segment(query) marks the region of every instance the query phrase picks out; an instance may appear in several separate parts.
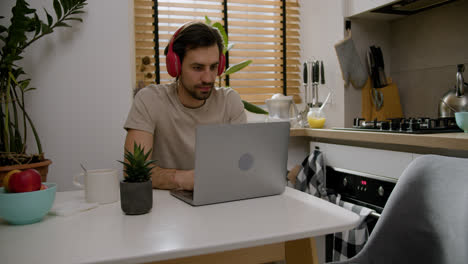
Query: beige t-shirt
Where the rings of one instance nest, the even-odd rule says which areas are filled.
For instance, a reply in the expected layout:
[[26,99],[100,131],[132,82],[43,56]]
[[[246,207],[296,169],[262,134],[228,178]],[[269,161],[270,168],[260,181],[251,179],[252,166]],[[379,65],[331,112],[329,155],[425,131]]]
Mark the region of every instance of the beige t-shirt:
[[213,89],[212,93],[203,106],[193,109],[183,106],[178,97],[176,89],[176,82],[171,84],[155,85],[151,85],[140,90],[135,97],[124,127],[126,129],[135,129],[149,132],[154,135],[154,142],[152,158],[157,161],[157,165],[162,168],[170,168],[182,170],[190,170],[194,168],[195,139],[196,129],[197,125],[204,124],[227,123],[246,123],[246,116],[243,104],[238,93],[230,88],[221,88]]

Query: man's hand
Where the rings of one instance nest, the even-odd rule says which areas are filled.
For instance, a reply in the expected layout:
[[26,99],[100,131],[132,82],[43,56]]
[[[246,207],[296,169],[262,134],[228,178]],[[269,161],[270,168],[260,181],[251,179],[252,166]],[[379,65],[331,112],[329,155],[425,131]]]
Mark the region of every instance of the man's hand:
[[177,184],[177,189],[188,190],[193,190],[194,186],[194,170],[177,170],[174,176],[174,180]]

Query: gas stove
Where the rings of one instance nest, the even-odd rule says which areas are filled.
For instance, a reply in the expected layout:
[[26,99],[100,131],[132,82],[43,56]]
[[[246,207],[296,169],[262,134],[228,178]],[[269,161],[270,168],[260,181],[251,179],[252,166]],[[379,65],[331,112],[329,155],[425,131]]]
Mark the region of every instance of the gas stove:
[[463,132],[457,125],[454,117],[440,118],[433,119],[431,118],[421,117],[423,118],[394,118],[382,121],[366,121],[362,118],[354,118],[353,128],[338,128],[345,130],[356,130],[374,132],[403,133],[408,134],[423,134],[440,133]]

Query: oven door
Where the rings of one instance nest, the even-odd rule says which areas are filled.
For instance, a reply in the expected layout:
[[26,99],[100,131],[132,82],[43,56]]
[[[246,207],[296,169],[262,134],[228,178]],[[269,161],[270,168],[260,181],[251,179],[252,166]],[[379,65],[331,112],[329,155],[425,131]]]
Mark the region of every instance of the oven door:
[[[389,197],[395,186],[396,180],[391,178],[364,173],[350,170],[327,166],[326,169],[326,182],[327,192],[329,195],[333,194],[341,196],[341,200],[347,202],[366,207],[367,207],[376,211],[370,214],[365,221],[366,221],[369,233],[371,233],[381,214]],[[326,261],[329,262],[333,260],[334,235],[332,234],[326,236]],[[348,258],[353,255],[348,253]],[[353,249],[348,249],[352,252]]]

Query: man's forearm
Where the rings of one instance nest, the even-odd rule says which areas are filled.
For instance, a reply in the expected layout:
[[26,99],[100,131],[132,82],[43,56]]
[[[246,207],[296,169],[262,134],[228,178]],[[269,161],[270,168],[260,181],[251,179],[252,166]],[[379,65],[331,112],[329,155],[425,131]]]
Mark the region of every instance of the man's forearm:
[[152,184],[153,188],[164,189],[173,189],[180,188],[178,184],[175,180],[176,169],[169,169],[158,167],[156,167],[152,169]]
[[152,182],[153,188],[164,189],[174,189],[193,190],[194,184],[194,170],[184,170],[168,169],[159,167],[155,167],[152,171]]

